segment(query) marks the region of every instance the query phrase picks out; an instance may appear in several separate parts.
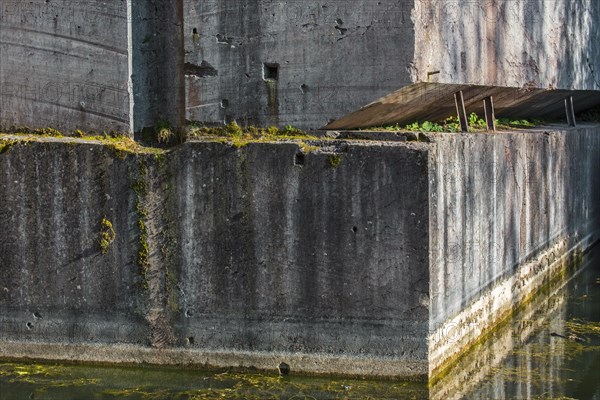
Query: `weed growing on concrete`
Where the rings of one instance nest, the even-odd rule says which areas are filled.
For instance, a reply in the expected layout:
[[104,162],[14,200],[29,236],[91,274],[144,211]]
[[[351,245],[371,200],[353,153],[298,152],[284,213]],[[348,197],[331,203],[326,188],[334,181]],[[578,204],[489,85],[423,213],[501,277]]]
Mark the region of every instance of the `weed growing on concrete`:
[[[403,127],[398,124],[364,129],[362,130],[387,131],[400,132],[404,131],[415,132],[448,132],[452,133],[461,132],[461,128],[460,123],[457,117],[452,116],[439,123],[428,121],[421,122],[417,121]],[[503,130],[520,129],[529,129],[544,124],[545,121],[537,119],[514,119],[502,118],[496,120],[497,129]],[[486,121],[475,113],[471,113],[468,120],[469,132],[483,132],[487,131],[487,126]]]
[[261,128],[253,126],[241,127],[236,122],[232,122],[225,126],[205,126],[191,125],[186,128],[187,132],[187,137],[191,139],[207,139],[230,143],[237,148],[244,146],[249,143],[254,142],[263,142],[283,140],[309,139],[314,140],[318,138],[309,135],[305,132],[290,125],[282,129],[272,126],[265,128]]
[[110,220],[104,217],[101,222],[100,236],[100,240],[99,240],[101,248],[102,254],[104,255],[107,253],[110,246],[114,241],[116,237],[116,233]]
[[496,120],[496,125],[497,129],[502,129],[500,130],[508,129],[506,130],[515,129],[527,129],[542,125],[546,122],[539,119],[515,119],[501,118]]
[[330,154],[328,158],[329,163],[332,168],[336,168],[340,165],[341,161],[341,156],[337,154]]
[[487,129],[487,125],[485,119],[480,118],[476,113],[471,113],[469,116],[468,123],[471,130],[480,130]]

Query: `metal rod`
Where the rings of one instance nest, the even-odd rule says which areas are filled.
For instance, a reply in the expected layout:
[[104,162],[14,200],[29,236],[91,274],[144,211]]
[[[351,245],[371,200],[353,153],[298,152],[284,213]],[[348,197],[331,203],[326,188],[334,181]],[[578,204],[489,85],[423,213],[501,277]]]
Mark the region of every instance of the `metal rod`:
[[568,96],[570,97],[565,98],[565,105],[568,125],[571,127],[576,127],[576,121],[573,102],[573,96]]
[[465,106],[464,101],[463,92],[459,91],[454,94],[458,117],[461,125],[462,132],[468,132],[468,123]]
[[495,119],[495,114],[493,100],[492,96],[489,96],[483,100],[484,106],[485,118],[486,120],[487,130],[490,131],[494,132],[496,130]]

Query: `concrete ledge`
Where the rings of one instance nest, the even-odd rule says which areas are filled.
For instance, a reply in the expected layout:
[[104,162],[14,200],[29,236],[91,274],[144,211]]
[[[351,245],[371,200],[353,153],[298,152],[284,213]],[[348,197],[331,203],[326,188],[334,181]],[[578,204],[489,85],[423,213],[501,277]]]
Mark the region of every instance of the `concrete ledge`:
[[[5,286],[0,288],[0,356],[122,363],[145,363],[194,366],[274,368],[284,360],[294,372],[433,380],[442,370],[514,309],[564,270],[565,262],[598,241],[600,214],[600,127],[585,126],[575,129],[493,134],[431,134],[428,142],[324,140],[316,150],[290,140],[284,143],[249,143],[239,148],[227,143],[204,141],[187,143],[164,153],[118,151],[102,144],[64,139],[18,142],[10,135],[11,144],[0,152],[0,257]],[[106,218],[116,234],[103,253],[99,242]]]
[[[267,371],[277,371],[277,366],[283,361],[292,366],[291,372],[295,374],[345,376],[387,378],[401,376],[406,380],[422,381],[426,380],[427,362],[380,358],[341,356],[335,356],[324,354],[281,353],[267,352],[243,352],[195,350],[191,349],[155,349],[143,346],[117,344],[103,345],[82,344],[78,345],[47,343],[30,343],[5,341],[0,343],[0,358],[43,360],[58,360],[69,362],[101,363],[135,365],[142,364],[173,366],[179,366],[187,368],[255,368]],[[395,371],[391,375],[386,371]]]

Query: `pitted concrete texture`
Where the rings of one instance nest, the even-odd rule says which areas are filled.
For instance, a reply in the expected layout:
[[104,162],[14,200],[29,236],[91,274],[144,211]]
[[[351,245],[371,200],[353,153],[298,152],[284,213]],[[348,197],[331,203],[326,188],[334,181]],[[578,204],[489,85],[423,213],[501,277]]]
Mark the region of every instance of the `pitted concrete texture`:
[[186,0],[185,5],[185,39],[186,61],[191,66],[203,66],[200,71],[191,68],[186,72],[187,100],[187,118],[191,120],[222,122],[235,120],[239,123],[283,126],[289,124],[303,128],[320,128],[329,122],[410,82],[415,43],[414,25],[412,19],[413,1],[382,0],[378,1],[348,0],[323,1],[271,0],[234,1],[204,0]]
[[[0,290],[1,336],[2,342],[54,342],[53,351],[66,344],[127,344],[142,348],[173,349],[183,355],[231,353],[231,359],[267,367],[260,354],[292,354],[291,360],[304,359],[295,370],[377,375],[384,359],[398,365],[403,375],[414,378],[426,376],[428,313],[427,146],[402,142],[396,144],[329,141],[317,151],[303,154],[297,143],[254,143],[238,149],[225,143],[190,142],[162,157],[133,155],[120,159],[109,147],[84,142],[68,145],[60,141],[14,144],[0,156],[1,229],[0,254],[3,282]],[[112,222],[117,237],[103,256],[99,244],[103,217]],[[160,364],[176,356],[155,352],[151,359]],[[140,264],[140,249],[148,245],[147,262]],[[115,349],[114,362],[126,356]],[[330,360],[350,359],[348,365]],[[11,355],[9,344],[1,355]],[[217,356],[207,358],[218,365]],[[248,358],[234,355],[255,354]]]
[[600,238],[600,138],[597,125],[587,125],[561,132],[550,126],[532,132],[492,134],[436,134],[434,148],[431,152],[430,179],[430,316],[431,330],[429,354],[431,372],[447,359],[474,341],[496,321],[550,280],[563,265],[563,256],[589,247]]
[[[8,144],[0,149],[0,316],[0,356],[20,357],[35,349],[34,357],[95,361],[172,363],[270,367],[286,360],[294,371],[423,379],[434,374],[502,318],[513,307],[549,281],[563,267],[565,258],[598,240],[600,212],[600,127],[591,125],[568,130],[552,127],[534,131],[493,134],[431,134],[423,141],[325,140],[310,142],[249,143],[238,148],[228,143],[202,141],[186,143],[163,154],[128,154],[87,140],[51,139]],[[100,242],[104,218],[111,222],[117,236],[102,255]],[[84,347],[89,353],[76,355]]]

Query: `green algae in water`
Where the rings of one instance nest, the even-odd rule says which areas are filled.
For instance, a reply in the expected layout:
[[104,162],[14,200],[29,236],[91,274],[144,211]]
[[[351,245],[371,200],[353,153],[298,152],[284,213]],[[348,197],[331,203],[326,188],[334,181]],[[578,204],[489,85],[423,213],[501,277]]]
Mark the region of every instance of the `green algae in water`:
[[5,363],[0,366],[0,393],[9,395],[5,400],[12,398],[26,398],[32,394],[35,399],[52,398],[71,399],[82,398],[93,394],[93,398],[108,399],[183,399],[187,400],[200,399],[326,399],[334,398],[349,399],[394,399],[398,398],[419,399],[427,399],[427,389],[425,384],[347,379],[296,377],[281,377],[277,375],[253,373],[210,373],[199,371],[179,371],[175,369],[139,368],[116,368],[104,367],[28,365]]

